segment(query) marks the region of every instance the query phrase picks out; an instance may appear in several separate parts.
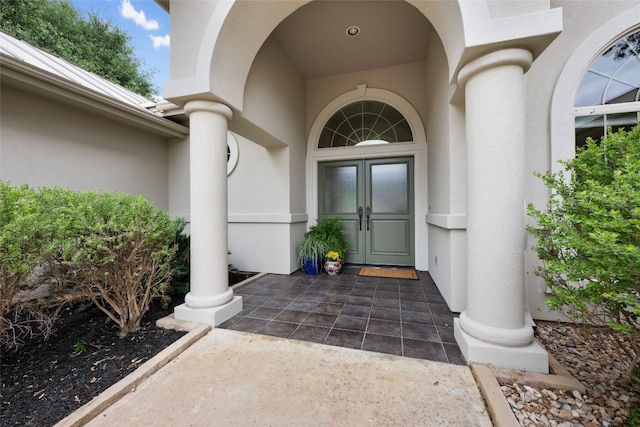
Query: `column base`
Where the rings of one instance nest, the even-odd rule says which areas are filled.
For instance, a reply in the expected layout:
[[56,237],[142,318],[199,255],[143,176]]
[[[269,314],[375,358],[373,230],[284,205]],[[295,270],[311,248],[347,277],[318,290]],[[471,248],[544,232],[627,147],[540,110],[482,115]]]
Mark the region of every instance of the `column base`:
[[205,308],[191,308],[184,304],[174,307],[174,315],[176,319],[207,324],[214,326],[218,326],[242,311],[243,307],[241,296],[233,296],[232,300],[220,306]]
[[454,335],[462,353],[468,363],[472,362],[489,363],[499,368],[521,370],[536,372],[545,374],[549,373],[548,354],[542,345],[539,344],[535,339],[529,344],[525,346],[512,347],[493,344],[482,341],[470,335],[463,330],[457,317],[454,321]]

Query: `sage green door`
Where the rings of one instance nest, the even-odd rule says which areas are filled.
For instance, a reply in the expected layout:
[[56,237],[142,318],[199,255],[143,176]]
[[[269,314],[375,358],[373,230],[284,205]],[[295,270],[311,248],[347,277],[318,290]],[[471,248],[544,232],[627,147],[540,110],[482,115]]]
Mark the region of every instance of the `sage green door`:
[[395,158],[338,161],[319,163],[319,218],[339,216],[349,241],[349,250],[345,261],[351,263],[386,265],[414,265],[414,235],[413,158],[409,157]]

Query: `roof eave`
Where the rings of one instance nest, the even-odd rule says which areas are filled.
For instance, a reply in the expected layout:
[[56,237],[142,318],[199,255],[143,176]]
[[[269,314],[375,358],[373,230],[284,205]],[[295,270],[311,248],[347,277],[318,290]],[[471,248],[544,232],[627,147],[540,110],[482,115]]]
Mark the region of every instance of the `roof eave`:
[[114,120],[123,123],[146,130],[161,136],[182,138],[189,134],[188,128],[156,115],[140,106],[135,106],[121,102],[78,84],[33,66],[23,61],[0,53],[0,75],[2,83],[20,87],[33,93],[73,105],[80,106]]

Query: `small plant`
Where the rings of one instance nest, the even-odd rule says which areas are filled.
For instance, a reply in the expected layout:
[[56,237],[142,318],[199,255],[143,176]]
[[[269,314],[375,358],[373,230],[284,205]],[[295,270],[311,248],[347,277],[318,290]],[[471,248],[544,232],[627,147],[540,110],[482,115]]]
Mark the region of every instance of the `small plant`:
[[175,228],[176,234],[175,238],[176,246],[176,254],[171,263],[171,279],[167,290],[168,298],[162,299],[168,304],[173,296],[183,296],[189,292],[190,270],[190,236],[184,233],[184,229],[186,224],[181,218],[175,221]]
[[320,240],[314,231],[310,229],[305,235],[304,239],[298,248],[298,261],[305,271],[309,274],[316,274],[320,272],[322,268],[322,257],[329,249],[329,248],[324,241]]
[[632,406],[629,411],[628,422],[628,426],[631,427],[640,427],[640,407],[636,406]]
[[341,221],[339,217],[323,219],[312,226],[311,226],[304,239],[298,248],[298,260],[308,274],[316,274],[322,270],[323,259],[328,252],[334,252],[338,254],[337,258],[341,260],[345,258],[348,247],[348,243],[346,237],[346,233],[341,227]]
[[[339,259],[345,259],[348,248],[348,242],[346,237],[346,233],[342,228],[342,223],[340,217],[335,217],[333,218],[326,218],[317,222],[314,226],[310,227],[310,231],[314,233],[315,236],[327,246],[328,250],[337,252],[339,255]],[[326,250],[323,255],[327,252]]]
[[325,254],[325,260],[334,261],[340,261],[340,255],[338,252],[334,251],[329,251],[329,252]]
[[77,340],[74,345],[74,349],[73,352],[76,356],[77,355],[81,354],[87,350],[87,345],[85,341],[81,340]]

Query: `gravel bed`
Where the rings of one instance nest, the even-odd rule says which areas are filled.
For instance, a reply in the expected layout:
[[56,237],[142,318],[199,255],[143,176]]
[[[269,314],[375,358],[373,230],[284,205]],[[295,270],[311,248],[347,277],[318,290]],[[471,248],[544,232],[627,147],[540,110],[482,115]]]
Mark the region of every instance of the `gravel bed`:
[[586,386],[586,392],[582,394],[575,390],[555,390],[534,387],[524,384],[501,384],[502,390],[516,417],[522,426],[597,427],[640,425],[640,402],[640,384],[624,380],[624,373],[628,368],[635,353],[632,349],[630,354],[621,350],[616,341],[621,343],[628,349],[637,348],[637,343],[633,344],[629,337],[606,328],[591,329],[587,334],[583,329],[571,324],[546,322],[538,322],[537,338],[558,361],[573,376]]

